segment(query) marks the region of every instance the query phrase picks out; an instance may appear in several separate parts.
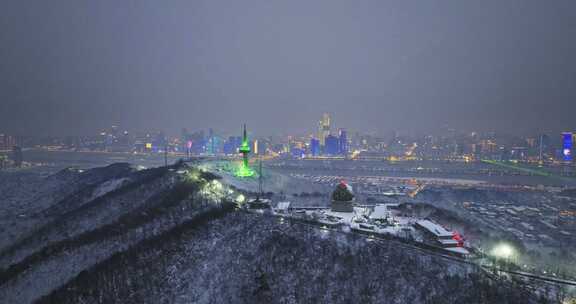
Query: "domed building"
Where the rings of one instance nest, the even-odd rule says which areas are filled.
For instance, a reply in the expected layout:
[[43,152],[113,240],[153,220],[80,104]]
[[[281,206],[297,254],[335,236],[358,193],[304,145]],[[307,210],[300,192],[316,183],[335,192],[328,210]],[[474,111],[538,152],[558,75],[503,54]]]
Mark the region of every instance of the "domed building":
[[332,194],[332,201],[331,210],[334,212],[353,212],[354,198],[352,187],[343,181],[336,187],[336,188]]

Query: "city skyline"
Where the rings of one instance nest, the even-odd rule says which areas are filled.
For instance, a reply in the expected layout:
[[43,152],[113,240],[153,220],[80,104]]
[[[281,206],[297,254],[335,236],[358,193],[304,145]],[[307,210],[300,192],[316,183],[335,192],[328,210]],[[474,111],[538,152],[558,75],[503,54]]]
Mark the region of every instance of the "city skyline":
[[374,159],[394,161],[405,160],[432,160],[466,162],[475,161],[506,161],[545,164],[572,164],[572,156],[576,139],[576,132],[563,132],[559,134],[532,134],[528,136],[511,136],[492,132],[482,133],[473,132],[463,133],[453,129],[439,135],[413,136],[394,132],[385,136],[378,136],[357,132],[349,134],[347,129],[332,123],[332,117],[327,113],[323,113],[318,123],[318,132],[302,136],[289,135],[285,137],[259,136],[250,132],[250,141],[244,124],[242,136],[235,132],[230,134],[216,132],[213,128],[197,130],[182,129],[180,136],[171,136],[161,132],[138,132],[132,133],[118,126],[112,126],[98,133],[87,136],[62,136],[52,137],[32,136],[24,137],[0,133],[0,151],[13,153],[13,159],[18,159],[21,149],[35,149],[55,151],[113,152],[128,153],[174,153],[189,157],[201,155],[214,155],[235,156],[245,152],[274,157],[298,159],[307,158]]
[[575,129],[576,94],[573,55],[576,48],[576,4],[567,1],[550,6],[546,3],[517,1],[490,3],[480,2],[450,3],[431,1],[420,3],[336,3],[332,1],[276,3],[255,1],[251,4],[170,1],[160,6],[155,2],[79,1],[58,0],[30,5],[15,0],[4,3],[0,33],[2,76],[0,95],[0,131],[13,134],[78,135],[119,123],[130,129],[159,129],[175,134],[183,127],[194,129],[213,127],[229,132],[237,129],[242,116],[264,135],[271,135],[281,130],[288,134],[308,131],[319,113],[331,112],[341,126],[364,132],[403,130],[421,132],[445,128],[521,133],[570,131]]

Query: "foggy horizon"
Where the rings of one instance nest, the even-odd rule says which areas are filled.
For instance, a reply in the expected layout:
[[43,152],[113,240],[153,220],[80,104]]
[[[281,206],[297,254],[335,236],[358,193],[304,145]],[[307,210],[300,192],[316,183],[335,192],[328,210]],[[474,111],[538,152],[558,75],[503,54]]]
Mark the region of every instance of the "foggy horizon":
[[426,1],[414,3],[328,1],[277,3],[262,1],[237,2],[227,1],[77,1],[55,1],[4,1],[0,15],[0,69],[2,77],[0,93],[0,131],[24,135],[86,135],[114,124],[130,130],[163,130],[169,134],[178,134],[183,127],[192,130],[213,128],[221,132],[235,133],[244,122],[257,135],[304,134],[314,132],[322,113],[331,112],[335,127],[386,134],[395,130],[407,133],[421,133],[439,131],[446,126],[460,130],[494,131],[517,134],[576,130],[576,62],[576,2],[560,1],[554,3],[515,1],[493,3]]

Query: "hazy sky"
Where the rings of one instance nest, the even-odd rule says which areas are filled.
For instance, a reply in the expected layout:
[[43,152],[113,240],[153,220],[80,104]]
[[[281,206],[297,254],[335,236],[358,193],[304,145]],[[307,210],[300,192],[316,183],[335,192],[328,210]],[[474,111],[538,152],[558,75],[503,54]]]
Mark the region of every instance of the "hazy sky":
[[177,132],[183,127],[192,129],[212,127],[223,132],[237,130],[244,121],[258,134],[312,131],[324,110],[332,113],[337,126],[367,131],[415,130],[436,130],[447,124],[455,128],[486,130],[501,129],[512,132],[543,130],[576,130],[576,0],[535,1],[480,1],[292,0],[229,1],[159,0],[1,0],[0,5],[0,130],[21,134],[86,134],[112,124],[119,124],[131,129],[148,128]]

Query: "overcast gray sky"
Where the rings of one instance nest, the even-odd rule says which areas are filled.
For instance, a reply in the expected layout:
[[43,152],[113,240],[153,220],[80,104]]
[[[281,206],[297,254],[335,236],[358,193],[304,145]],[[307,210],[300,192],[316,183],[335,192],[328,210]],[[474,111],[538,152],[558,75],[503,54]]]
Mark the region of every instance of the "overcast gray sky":
[[183,127],[194,129],[211,127],[224,131],[234,131],[245,121],[259,134],[301,132],[314,129],[323,111],[332,112],[336,125],[358,130],[388,132],[392,130],[424,131],[437,129],[447,124],[455,128],[517,132],[543,130],[576,130],[576,1],[475,1],[295,0],[285,1],[263,0],[198,1],[190,0],[97,0],[1,0],[0,5],[0,130],[21,134],[86,134],[114,123],[131,129],[150,128],[178,132]]

